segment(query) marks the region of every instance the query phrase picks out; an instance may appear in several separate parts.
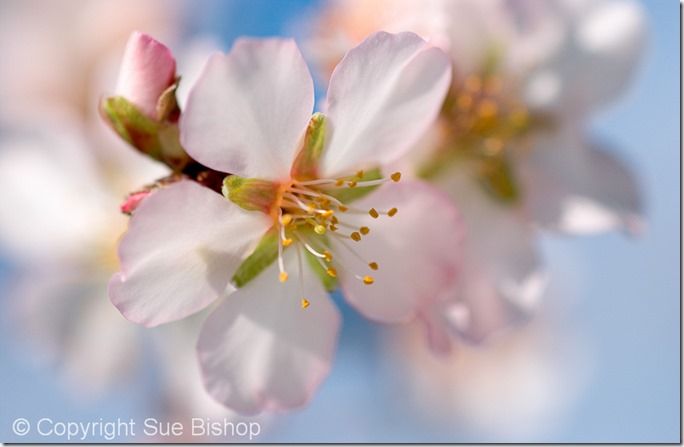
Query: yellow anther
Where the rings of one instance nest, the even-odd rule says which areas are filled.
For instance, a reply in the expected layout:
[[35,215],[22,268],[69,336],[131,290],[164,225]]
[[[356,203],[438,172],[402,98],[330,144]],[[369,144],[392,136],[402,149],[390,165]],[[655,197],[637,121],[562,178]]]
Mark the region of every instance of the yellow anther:
[[326,250],[326,251],[323,252],[324,257],[326,261],[327,262],[331,262],[333,258],[333,257],[332,253]]
[[368,265],[372,270],[377,271],[379,267],[377,263],[375,262],[370,262]]
[[487,154],[494,155],[498,153],[503,149],[504,145],[503,141],[497,138],[487,138],[484,142],[484,144]]
[[310,303],[306,298],[301,298],[300,304],[302,309],[305,309],[309,307]]
[[391,217],[392,217],[397,214],[398,210],[396,207],[395,208],[391,208],[387,213],[388,216]]
[[359,241],[361,240],[361,235],[357,232],[352,232],[350,236],[353,240],[358,242]]
[[359,170],[358,172],[357,170],[356,176],[357,178],[362,179],[364,176],[364,172],[363,170]]
[[292,221],[293,220],[293,216],[290,214],[283,214],[280,219],[280,223],[285,226],[289,225]]
[[357,182],[355,181],[349,181],[347,184],[349,188],[353,188],[357,186]]
[[367,275],[363,277],[363,280],[364,284],[369,285],[373,284],[374,282],[374,278],[371,276]]
[[391,180],[395,182],[399,182],[401,178],[401,172],[395,172],[390,176]]
[[479,104],[477,113],[481,118],[485,119],[492,118],[496,115],[498,111],[498,107],[496,103],[489,99],[485,99]]
[[314,230],[317,234],[322,235],[326,233],[326,227],[323,225],[319,224],[314,226]]
[[338,217],[332,216],[331,219],[332,224],[338,224],[339,222],[337,218]]
[[336,270],[333,268],[331,267],[327,269],[326,272],[330,277],[335,278],[336,278],[337,274]]
[[335,182],[335,186],[339,186],[338,187],[343,185],[344,184],[344,180],[343,179],[339,179]]
[[362,235],[367,235],[370,231],[371,230],[367,227],[365,226],[361,226],[359,230]]
[[379,213],[378,212],[375,208],[371,208],[369,211],[369,215],[373,218],[377,219],[379,217]]
[[282,243],[283,247],[287,247],[291,245],[293,241],[291,238],[284,238],[283,240],[282,238]]
[[343,205],[338,205],[338,208],[340,212],[346,212],[348,211],[348,207],[347,207]]
[[335,231],[337,231],[338,227],[336,225],[332,224],[329,227],[330,230],[334,232]]
[[472,96],[468,95],[460,95],[457,100],[457,104],[458,108],[463,109],[467,109],[471,107],[473,103],[473,99]]
[[279,277],[279,281],[282,283],[286,282],[288,279],[288,274],[285,272],[280,272]]
[[321,216],[325,218],[329,218],[333,216],[334,212],[333,210],[327,210],[322,213],[321,212]]

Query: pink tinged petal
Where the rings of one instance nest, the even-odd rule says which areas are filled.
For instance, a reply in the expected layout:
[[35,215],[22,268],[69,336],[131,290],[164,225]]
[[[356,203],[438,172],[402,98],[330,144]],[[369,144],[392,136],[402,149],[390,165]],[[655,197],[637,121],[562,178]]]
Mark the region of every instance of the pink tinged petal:
[[148,326],[154,326],[183,318],[204,308],[231,288],[228,283],[247,252],[270,225],[270,220],[263,213],[246,212],[210,190],[188,180],[160,189],[151,194],[139,205],[119,246],[121,269],[110,281],[109,294],[113,303],[128,320]]
[[394,161],[407,152],[423,134],[434,120],[442,104],[451,79],[451,66],[448,57],[440,50],[429,45],[417,35],[410,33],[389,34],[383,31],[372,35],[346,55],[336,68],[331,77],[327,100],[327,115],[329,119],[329,137],[322,161],[323,175],[347,174],[358,167],[371,166]]
[[[461,220],[451,201],[436,189],[422,182],[402,182],[398,184],[389,184],[353,204],[355,208],[369,209],[380,204],[398,207],[398,212],[394,217],[382,216],[376,220],[366,214],[353,220],[351,215],[340,215],[340,220],[359,227],[363,225],[370,228],[370,233],[358,241],[332,239],[334,258],[339,266],[338,270],[342,290],[347,300],[361,313],[368,318],[384,322],[403,322],[412,319],[422,308],[451,287],[456,279],[461,258]],[[368,286],[353,275],[371,275],[375,282]],[[368,262],[376,262],[379,267],[377,271],[369,270]],[[352,254],[346,247],[350,247],[358,256]]]
[[209,60],[198,80],[189,93],[186,110],[181,119],[181,136],[183,144],[189,154],[202,163],[217,170],[242,176],[278,180],[288,178],[290,168],[311,115],[314,103],[313,82],[307,67],[294,41],[283,39],[269,39],[261,40],[240,39],[228,54],[214,54]]
[[527,318],[538,305],[547,285],[548,277],[536,248],[534,230],[527,217],[520,209],[493,201],[470,175],[467,169],[460,167],[446,172],[439,180],[439,185],[447,191],[463,216],[465,231],[462,265],[458,281],[442,303],[440,312],[444,317],[443,322],[456,333],[471,341],[478,342]]
[[154,39],[149,35],[138,32],[134,32],[129,39],[123,58],[116,90],[116,94],[124,97],[137,106],[144,114],[153,119],[157,119],[157,102],[162,93],[175,82],[176,68],[176,62],[169,48]]
[[643,205],[637,181],[628,166],[605,148],[583,141],[582,136],[566,130],[559,135],[552,135],[542,140],[522,166],[529,209],[537,223],[548,229],[575,234],[589,234],[622,229],[637,235],[644,227]]
[[210,316],[205,323],[198,342],[199,359],[206,389],[217,401],[242,414],[255,414],[264,410],[286,409],[305,405],[330,370],[340,324],[340,315],[317,277],[308,269],[304,259],[304,295],[311,304],[305,309],[300,307],[302,293],[297,275],[296,258],[293,247],[285,252],[285,266],[291,277],[285,284],[278,281],[278,270],[274,264],[251,282],[228,297]]

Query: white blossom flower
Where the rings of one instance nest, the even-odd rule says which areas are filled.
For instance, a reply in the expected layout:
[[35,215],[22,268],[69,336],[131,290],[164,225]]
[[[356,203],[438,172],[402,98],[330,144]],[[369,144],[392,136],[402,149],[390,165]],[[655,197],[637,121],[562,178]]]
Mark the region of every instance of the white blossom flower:
[[435,295],[454,280],[460,239],[450,228],[458,226],[458,215],[448,199],[421,182],[401,182],[398,171],[385,178],[379,169],[402,156],[420,137],[436,117],[450,81],[450,65],[444,53],[411,33],[376,33],[349,52],[336,68],[329,85],[325,115],[312,113],[314,102],[313,80],[293,40],[238,40],[229,53],[212,55],[189,97],[181,118],[181,142],[191,157],[206,166],[231,175],[224,182],[224,197],[187,180],[156,190],[140,204],[120,245],[121,272],[109,283],[111,300],[128,319],[149,326],[184,318],[223,298],[204,325],[197,347],[207,390],[220,402],[244,414],[303,405],[329,371],[341,318],[325,290],[334,288],[338,279],[346,299],[366,317],[385,322],[407,321],[416,316],[422,301]]

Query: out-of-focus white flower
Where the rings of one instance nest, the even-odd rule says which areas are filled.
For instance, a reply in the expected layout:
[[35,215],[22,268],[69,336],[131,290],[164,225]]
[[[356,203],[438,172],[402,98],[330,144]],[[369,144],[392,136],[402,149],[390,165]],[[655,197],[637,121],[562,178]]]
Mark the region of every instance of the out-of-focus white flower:
[[398,384],[408,397],[407,416],[423,419],[439,433],[466,442],[471,439],[480,442],[539,442],[560,427],[588,384],[592,373],[592,351],[583,336],[554,321],[551,315],[545,314],[545,320],[539,319],[505,336],[492,338],[487,349],[459,344],[451,356],[436,356],[426,347],[419,327],[415,325],[400,330],[388,331],[383,343],[387,349],[386,366],[393,371],[401,371]]
[[[160,364],[159,416],[234,415],[214,403],[202,389],[196,361],[189,362],[195,347],[176,343],[171,350],[156,342],[158,334],[145,334],[120,316],[107,298],[106,289],[109,278],[118,268],[115,246],[129,219],[117,212],[121,200],[132,190],[168,173],[167,168],[140,155],[113,136],[95,113],[101,93],[115,89],[110,67],[121,58],[122,49],[132,29],[143,28],[169,39],[177,30],[178,2],[140,2],[128,1],[65,1],[58,4],[28,1],[3,3],[0,24],[0,54],[4,61],[12,60],[12,69],[0,73],[0,183],[5,211],[0,216],[0,249],[18,269],[5,298],[6,310],[2,312],[29,355],[55,366],[70,389],[86,398],[103,394],[131,376],[149,347]],[[189,83],[198,71],[192,65],[197,57],[205,58],[216,46],[203,41],[189,44],[187,51],[181,51],[179,64]],[[177,324],[163,329],[165,339],[184,339],[196,337],[197,328],[191,324]]]
[[224,197],[193,182],[183,181],[151,193],[135,212],[119,247],[121,270],[110,282],[110,298],[126,318],[150,327],[187,317],[226,296],[203,325],[198,347],[206,389],[222,404],[245,414],[304,405],[329,371],[341,318],[326,292],[338,278],[346,299],[366,317],[386,322],[405,321],[415,316],[425,299],[433,297],[452,280],[461,237],[451,232],[443,234],[440,228],[457,226],[460,218],[449,201],[430,187],[417,181],[399,184],[400,172],[383,179],[380,169],[409,150],[435,118],[450,82],[450,65],[444,53],[412,33],[376,33],[348,52],[335,70],[328,90],[326,114],[311,115],[314,101],[313,81],[295,43],[290,40],[239,40],[228,54],[212,55],[191,92],[181,119],[182,142],[189,155],[205,166],[231,175],[224,180]]
[[456,331],[476,341],[525,315],[539,299],[546,286],[546,273],[536,249],[536,226],[579,235],[617,229],[635,232],[643,226],[641,198],[635,180],[626,165],[586,135],[587,119],[594,110],[616,99],[633,75],[643,48],[646,32],[642,8],[633,0],[557,1],[384,0],[354,1],[327,2],[308,46],[325,73],[343,49],[355,43],[365,34],[380,29],[392,31],[413,30],[450,54],[456,75],[439,122],[404,163],[415,166],[418,174],[432,180],[445,189],[461,210],[466,226],[465,260],[459,286],[425,312],[431,338],[440,350],[448,349],[448,333]]

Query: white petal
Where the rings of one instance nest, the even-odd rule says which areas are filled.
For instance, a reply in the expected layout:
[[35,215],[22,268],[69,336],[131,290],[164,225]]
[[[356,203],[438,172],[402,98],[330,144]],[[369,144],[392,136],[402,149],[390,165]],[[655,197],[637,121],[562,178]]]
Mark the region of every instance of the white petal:
[[279,39],[253,40],[243,39],[237,41],[229,54],[215,54],[211,57],[189,95],[186,109],[181,118],[181,136],[183,144],[189,154],[202,163],[216,170],[248,177],[255,177],[278,180],[288,178],[291,165],[312,112],[314,101],[313,82],[307,67],[294,41]]
[[336,68],[331,77],[327,100],[327,114],[329,121],[326,150],[323,155],[322,166],[323,175],[349,174],[353,169],[393,162],[409,150],[435,119],[447,91],[451,76],[450,62],[442,51],[429,45],[417,35],[410,33],[391,34],[380,32],[372,35],[346,55]]
[[588,234],[619,229],[623,229],[637,234],[644,225],[642,202],[637,182],[628,167],[608,150],[585,142],[580,134],[569,129],[543,137],[522,165],[520,178],[524,183],[528,207],[536,222],[546,228],[574,234]]
[[[343,292],[347,300],[366,317],[385,322],[398,322],[411,320],[426,302],[434,299],[450,287],[455,280],[461,259],[461,223],[458,213],[448,197],[434,188],[422,182],[402,182],[398,184],[388,184],[351,205],[364,210],[372,207],[388,209],[395,206],[400,210],[394,217],[382,216],[376,220],[365,214],[356,218],[342,214],[338,216],[341,222],[350,223],[358,228],[363,225],[370,228],[370,232],[359,241],[332,239],[334,259],[337,263]],[[367,285],[353,275],[371,275],[375,280],[373,284]],[[368,262],[378,262],[379,268],[376,272],[369,268]],[[353,255],[348,249],[353,249],[358,256]]]
[[121,270],[110,282],[110,299],[127,319],[148,326],[153,326],[182,318],[200,310],[225,293],[231,278],[247,252],[272,223],[264,214],[244,211],[214,192],[193,182],[183,181],[158,190],[145,199],[135,212],[119,247]]
[[463,167],[454,169],[439,178],[440,184],[449,194],[456,204],[465,221],[465,241],[462,267],[458,281],[447,300],[440,304],[447,323],[460,334],[474,341],[478,341],[528,316],[538,304],[547,284],[547,277],[536,249],[533,227],[519,208],[499,203],[482,189]]
[[527,77],[525,88],[527,99],[532,107],[561,114],[578,116],[590,109],[612,101],[621,94],[633,76],[645,46],[646,38],[645,15],[640,5],[630,0],[617,0],[613,1],[563,2],[550,15],[549,20],[555,20],[558,24],[556,28],[563,30],[562,38],[554,51],[549,53]]
[[244,414],[254,414],[264,410],[283,409],[303,406],[329,372],[340,324],[340,315],[317,277],[304,265],[304,295],[311,305],[304,310],[299,305],[302,297],[293,249],[288,249],[285,254],[290,279],[284,284],[278,283],[278,272],[274,264],[251,282],[225,299],[206,321],[198,343],[199,356],[206,388],[214,398],[228,407]]

